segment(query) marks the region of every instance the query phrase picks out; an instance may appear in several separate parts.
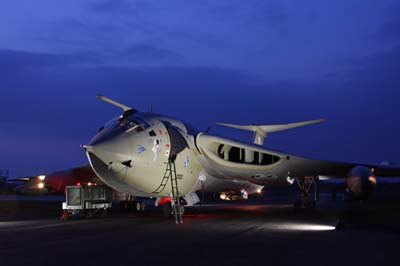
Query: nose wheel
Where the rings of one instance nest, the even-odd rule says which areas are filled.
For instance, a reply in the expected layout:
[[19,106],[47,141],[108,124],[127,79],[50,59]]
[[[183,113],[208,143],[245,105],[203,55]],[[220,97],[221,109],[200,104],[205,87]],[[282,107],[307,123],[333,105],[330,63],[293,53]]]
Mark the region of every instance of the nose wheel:
[[132,196],[128,196],[124,201],[121,201],[120,205],[122,210],[129,211],[139,212],[143,212],[146,210],[146,206],[145,203],[140,200],[139,200]]
[[137,201],[136,203],[135,201],[135,208],[136,212],[141,212],[145,211],[146,207],[144,202]]

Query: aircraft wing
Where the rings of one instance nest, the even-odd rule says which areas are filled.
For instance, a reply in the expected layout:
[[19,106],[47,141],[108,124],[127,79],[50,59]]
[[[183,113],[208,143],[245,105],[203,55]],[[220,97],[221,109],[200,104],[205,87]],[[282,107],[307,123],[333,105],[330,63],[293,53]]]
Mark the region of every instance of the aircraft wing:
[[333,178],[336,177],[342,178],[346,177],[352,168],[356,166],[363,166],[369,168],[373,171],[376,176],[385,176],[389,177],[391,176],[396,177],[400,176],[400,166],[390,166],[373,164],[354,162],[348,162],[328,161],[311,159],[299,157],[294,157],[298,168],[302,169],[303,175],[321,175]]
[[32,176],[11,178],[7,179],[7,183],[18,183],[21,185],[15,186],[14,190],[19,193],[28,195],[35,194],[41,194],[41,195],[49,193],[58,194],[63,194],[66,186],[71,185],[75,185],[78,183],[85,184],[89,182],[94,182],[100,184],[102,184],[100,180],[97,179],[94,172],[89,164],[87,164],[64,170],[48,173],[50,174],[44,174]]
[[[74,175],[78,177],[83,176],[95,176],[89,164],[85,164],[87,165],[82,165],[65,170],[54,172],[55,173],[71,171]],[[21,177],[9,178],[8,177],[7,182],[29,182],[35,180],[44,180],[47,175],[50,175],[48,174],[41,173],[43,174],[29,176]],[[50,173],[51,176],[54,173]]]
[[31,176],[27,177],[23,177],[11,178],[7,179],[7,182],[28,182],[32,180],[32,179],[38,177],[36,176]]
[[216,177],[224,178],[245,179],[258,184],[276,183],[279,181],[285,181],[288,176],[294,177],[311,176],[324,176],[332,178],[345,178],[354,166],[364,166],[372,169],[376,176],[400,176],[400,166],[393,166],[375,165],[360,163],[327,161],[310,159],[289,154],[265,149],[257,145],[247,144],[215,136],[203,134],[199,134],[196,141],[198,147],[207,172]]

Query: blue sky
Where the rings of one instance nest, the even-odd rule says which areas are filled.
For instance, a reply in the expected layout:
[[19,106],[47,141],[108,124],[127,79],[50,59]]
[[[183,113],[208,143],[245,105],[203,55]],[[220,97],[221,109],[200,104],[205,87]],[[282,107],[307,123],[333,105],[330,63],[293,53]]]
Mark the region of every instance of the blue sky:
[[[200,129],[204,129],[218,121],[238,123],[277,123],[324,117],[327,123],[270,135],[264,146],[312,157],[339,160],[378,162],[385,160],[400,162],[399,126],[400,66],[400,4],[396,1],[174,1],[138,1],[118,0],[86,1],[82,0],[54,1],[3,0],[0,4],[0,151],[0,168],[9,168],[12,176],[26,175],[62,169],[85,163],[86,159],[79,145],[87,142],[100,126],[109,118],[118,115],[119,111],[96,100],[94,96],[101,93],[144,111],[152,110],[184,119]],[[252,139],[249,134],[213,126],[212,132],[246,140]]]

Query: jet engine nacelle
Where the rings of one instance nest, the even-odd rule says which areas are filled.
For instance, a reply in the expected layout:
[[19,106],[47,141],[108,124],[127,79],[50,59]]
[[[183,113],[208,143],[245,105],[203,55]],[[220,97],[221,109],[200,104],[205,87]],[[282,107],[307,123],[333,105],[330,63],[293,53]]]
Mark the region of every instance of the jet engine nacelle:
[[350,171],[346,180],[346,185],[347,191],[350,195],[356,199],[364,200],[370,197],[374,192],[376,188],[377,181],[375,176],[373,172],[370,168],[363,166],[355,166]]

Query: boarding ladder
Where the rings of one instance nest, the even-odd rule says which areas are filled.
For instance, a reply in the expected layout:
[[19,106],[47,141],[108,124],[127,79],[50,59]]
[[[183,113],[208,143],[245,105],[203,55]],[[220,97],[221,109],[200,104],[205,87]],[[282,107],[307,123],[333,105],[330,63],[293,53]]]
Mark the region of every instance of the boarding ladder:
[[171,203],[176,223],[177,224],[182,224],[183,222],[182,215],[183,217],[182,209],[180,201],[180,198],[178,186],[176,171],[175,161],[172,157],[172,159],[169,159],[167,169],[169,168],[170,169],[169,174],[170,172],[171,188],[172,194]]
[[157,194],[161,193],[165,188],[171,175],[172,175],[171,169],[172,169],[170,162],[168,162],[167,165],[167,167],[163,178],[160,184],[152,193]]
[[168,182],[168,180],[170,180],[171,186],[171,204],[172,210],[174,214],[175,220],[177,224],[181,224],[183,223],[182,216],[183,215],[182,208],[180,202],[180,198],[177,179],[176,169],[175,162],[175,158],[174,157],[170,158],[169,158],[164,176],[161,182],[161,183],[153,193],[158,194],[162,192],[165,188]]

